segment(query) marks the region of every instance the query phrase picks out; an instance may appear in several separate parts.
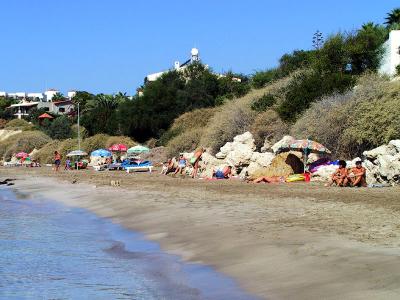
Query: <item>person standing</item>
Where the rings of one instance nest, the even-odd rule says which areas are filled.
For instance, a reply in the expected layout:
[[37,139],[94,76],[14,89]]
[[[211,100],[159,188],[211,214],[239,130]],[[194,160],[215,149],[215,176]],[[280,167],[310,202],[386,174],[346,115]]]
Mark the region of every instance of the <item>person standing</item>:
[[54,157],[55,171],[59,171],[61,162],[61,154],[57,151],[54,152]]

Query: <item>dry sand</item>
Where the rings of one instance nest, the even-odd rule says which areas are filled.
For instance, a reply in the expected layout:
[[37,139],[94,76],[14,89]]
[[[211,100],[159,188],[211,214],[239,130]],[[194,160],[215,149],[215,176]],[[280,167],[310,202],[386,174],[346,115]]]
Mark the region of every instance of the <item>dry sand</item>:
[[[218,270],[236,279],[244,289],[263,298],[274,299],[400,299],[400,188],[352,189],[326,188],[319,184],[248,184],[234,180],[228,181],[212,181],[172,178],[155,174],[128,174],[121,172],[95,172],[90,170],[53,173],[49,168],[31,169],[26,168],[4,169],[0,170],[1,177],[17,177],[16,189],[56,199],[71,205],[87,208],[101,216],[111,218],[128,228],[145,232],[148,238],[159,242],[164,250],[180,255],[185,259],[214,266]],[[121,180],[121,187],[110,187],[110,180]]]

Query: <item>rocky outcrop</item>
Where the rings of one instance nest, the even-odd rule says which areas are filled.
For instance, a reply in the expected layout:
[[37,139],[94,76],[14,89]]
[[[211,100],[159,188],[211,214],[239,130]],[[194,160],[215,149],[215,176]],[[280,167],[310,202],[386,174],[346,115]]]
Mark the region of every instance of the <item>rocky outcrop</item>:
[[381,183],[400,184],[400,140],[391,140],[388,145],[383,145],[369,151],[365,151],[363,155],[365,159],[364,165],[367,170],[367,182],[370,184]]
[[274,144],[271,148],[274,153],[276,153],[281,149],[283,145],[291,144],[294,140],[295,142],[295,138],[291,136],[284,136],[281,140]]

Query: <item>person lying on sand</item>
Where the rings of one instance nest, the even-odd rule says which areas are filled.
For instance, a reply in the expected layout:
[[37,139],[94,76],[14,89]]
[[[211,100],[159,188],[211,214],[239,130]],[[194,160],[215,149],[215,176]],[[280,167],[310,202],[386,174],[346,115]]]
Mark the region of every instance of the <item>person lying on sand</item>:
[[213,172],[213,178],[222,179],[228,179],[232,178],[232,167],[230,166],[225,166],[224,168],[215,170]]
[[344,160],[340,160],[339,163],[339,167],[331,176],[331,180],[325,186],[329,187],[330,186],[335,183],[337,186],[341,186],[343,187],[347,186],[348,182],[348,172],[346,166],[347,165],[345,161]]
[[252,181],[254,183],[263,183],[261,182],[270,183],[282,183],[286,182],[286,177],[284,176],[262,176],[257,178]]
[[351,168],[349,173],[348,177],[347,177],[351,185],[355,187],[366,187],[367,185],[365,177],[366,177],[366,170],[363,166],[362,168],[362,163],[361,161],[357,161],[355,164],[355,167]]
[[190,161],[190,162],[193,167],[193,171],[191,176],[192,178],[196,178],[197,176],[199,166],[199,162],[202,156],[202,155],[206,150],[202,147],[201,147],[197,149],[194,154]]

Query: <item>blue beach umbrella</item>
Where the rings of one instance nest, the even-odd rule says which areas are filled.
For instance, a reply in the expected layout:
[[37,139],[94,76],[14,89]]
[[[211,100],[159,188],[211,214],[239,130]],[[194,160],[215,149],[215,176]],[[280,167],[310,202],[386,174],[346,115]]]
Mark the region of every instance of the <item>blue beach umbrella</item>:
[[111,157],[112,155],[113,154],[109,151],[104,149],[98,149],[94,151],[92,151],[90,156],[95,157]]

